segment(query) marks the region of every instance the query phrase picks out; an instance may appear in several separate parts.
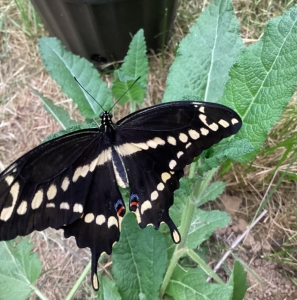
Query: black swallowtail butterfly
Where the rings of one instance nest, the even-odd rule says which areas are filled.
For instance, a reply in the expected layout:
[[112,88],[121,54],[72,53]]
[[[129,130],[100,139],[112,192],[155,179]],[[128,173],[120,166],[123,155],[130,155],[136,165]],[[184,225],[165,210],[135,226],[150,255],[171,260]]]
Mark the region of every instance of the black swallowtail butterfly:
[[48,227],[63,229],[65,237],[74,236],[79,248],[89,247],[92,254],[92,281],[95,291],[99,288],[97,276],[97,262],[102,251],[111,254],[113,243],[119,240],[121,223],[126,208],[118,187],[130,187],[130,198],[129,209],[135,213],[141,229],[152,223],[156,230],[162,221],[169,226],[174,243],[180,243],[180,235],[169,215],[169,209],[173,202],[173,193],[179,186],[179,179],[184,175],[183,168],[204,150],[223,139],[237,133],[241,126],[241,120],[237,113],[223,105],[194,101],[181,101],[157,105],[140,110],[127,116],[116,123],[112,123],[112,114],[105,111],[100,115],[101,125],[97,128],[85,129],[70,133],[42,144],[27,153],[12,164],[0,175],[0,240],[10,240],[19,235],[24,236],[35,230],[43,230]]

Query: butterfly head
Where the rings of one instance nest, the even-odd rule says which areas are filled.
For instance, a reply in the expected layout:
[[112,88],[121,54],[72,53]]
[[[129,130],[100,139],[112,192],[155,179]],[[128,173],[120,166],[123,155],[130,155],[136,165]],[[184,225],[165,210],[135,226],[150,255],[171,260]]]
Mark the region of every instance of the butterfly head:
[[109,111],[105,111],[100,114],[101,124],[101,126],[100,127],[104,129],[105,133],[106,132],[108,128],[113,127],[112,124],[113,124],[112,119],[113,116],[112,113],[108,112]]

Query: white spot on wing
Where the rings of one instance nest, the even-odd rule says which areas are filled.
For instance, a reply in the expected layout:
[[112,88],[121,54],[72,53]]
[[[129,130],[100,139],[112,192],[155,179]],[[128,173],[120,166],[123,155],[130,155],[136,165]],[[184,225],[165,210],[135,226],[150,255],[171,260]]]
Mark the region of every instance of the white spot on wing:
[[172,169],[177,165],[177,162],[175,160],[171,160],[169,164],[169,168]]
[[202,105],[199,109],[199,110],[201,113],[205,113],[205,107],[203,106]]
[[84,220],[86,223],[91,223],[95,218],[95,217],[93,213],[89,213],[85,215]]
[[62,202],[60,205],[60,209],[64,209],[69,210],[70,208],[69,204],[66,202]]
[[223,127],[226,128],[230,126],[230,124],[226,121],[222,119],[220,119],[218,123]]
[[180,241],[180,237],[177,231],[175,229],[173,232],[173,238],[175,243],[179,243]]
[[26,200],[25,202],[24,199],[19,206],[17,210],[17,212],[19,215],[23,215],[27,212],[27,208],[28,204]]
[[200,135],[196,130],[190,129],[188,132],[189,136],[194,140],[197,140],[200,136]]
[[98,165],[103,165],[107,162],[111,160],[111,148],[109,148],[105,150],[100,153],[98,157],[97,164]]
[[121,145],[115,146],[116,151],[122,156],[128,156],[139,151],[142,151],[142,148],[137,146],[137,144],[127,143]]
[[157,190],[160,191],[164,190],[165,186],[161,181],[157,186]]
[[75,170],[72,180],[74,182],[76,182],[80,176],[81,172],[81,169],[83,168],[79,167]]
[[145,143],[133,143],[134,146],[135,144],[135,146],[144,150],[150,149],[149,148],[149,146]]
[[94,272],[93,277],[93,286],[97,291],[99,288],[98,283],[98,279],[96,274]]
[[186,134],[182,133],[180,133],[179,136],[179,140],[184,143],[186,143],[188,140],[188,136]]
[[165,143],[165,141],[158,137],[155,138],[151,140],[149,140],[145,143],[151,148],[155,148],[153,149],[157,148],[157,146],[166,144]]
[[183,151],[179,151],[177,154],[177,158],[180,158],[183,154],[184,156],[184,152]]
[[10,186],[14,179],[14,177],[12,176],[7,176],[5,179],[5,180],[8,185],[9,186]]
[[192,144],[190,141],[186,146],[186,149],[190,147]]
[[108,227],[109,228],[114,225],[114,226],[118,227],[118,223],[117,219],[113,216],[112,216],[108,218],[108,225],[107,223]]
[[82,213],[83,211],[83,206],[81,204],[77,203],[73,206],[73,212],[78,213]]
[[66,176],[63,180],[61,187],[63,191],[66,191],[68,189],[70,182],[69,178],[67,177]]
[[235,118],[232,118],[231,123],[234,125],[240,122]]
[[[10,194],[12,197],[12,202],[11,206],[3,208],[1,212],[0,219],[1,220],[3,221],[7,221],[11,216],[13,212],[15,206],[19,193],[20,186],[18,182],[15,182],[11,188],[10,190]],[[10,177],[9,175],[8,177]]]
[[91,163],[89,167],[89,171],[92,172],[95,170],[97,164],[98,158],[97,158],[95,159],[91,162]]
[[38,190],[35,194],[33,199],[31,203],[31,208],[34,210],[39,208],[43,200],[43,190],[39,189],[41,190]]
[[88,165],[86,165],[82,167],[81,174],[82,177],[86,177],[86,176],[89,172],[90,166]]
[[46,208],[55,208],[55,203],[47,203],[46,206]]
[[100,216],[99,214],[96,218],[96,223],[97,225],[101,225],[105,223],[106,221],[106,219],[104,215],[102,213]]
[[202,114],[199,114],[199,117],[202,122],[209,128],[214,131],[217,131],[219,127],[216,123],[212,122],[214,123],[208,124],[208,123],[206,119],[207,119],[206,115]]
[[201,129],[201,134],[205,136],[208,135],[209,131],[210,130],[205,129],[207,128],[201,127],[200,131]]
[[161,178],[164,183],[166,183],[167,180],[171,178],[171,175],[167,172],[165,172],[161,174]]
[[51,184],[47,191],[47,196],[48,200],[50,200],[54,199],[57,193],[57,189],[56,185],[52,184]]
[[167,138],[167,142],[172,145],[175,146],[176,144],[176,139],[172,136],[168,136]]
[[145,211],[152,208],[151,202],[148,200],[146,200],[141,206],[141,214],[144,214]]
[[157,199],[159,195],[157,191],[153,191],[151,194],[151,200],[153,201]]

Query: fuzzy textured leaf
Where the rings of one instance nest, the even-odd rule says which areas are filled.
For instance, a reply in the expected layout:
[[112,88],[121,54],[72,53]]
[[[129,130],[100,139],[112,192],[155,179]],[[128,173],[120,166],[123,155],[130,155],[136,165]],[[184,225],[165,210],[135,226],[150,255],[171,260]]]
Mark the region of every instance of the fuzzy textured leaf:
[[216,228],[222,228],[226,226],[230,221],[230,216],[226,212],[216,211],[205,211],[197,209],[194,214],[187,239],[187,245],[190,249],[194,249],[198,247],[202,242],[208,239]]
[[203,164],[199,168],[199,172],[203,173],[208,171],[221,165],[225,161],[229,158],[233,160],[238,161],[245,155],[251,153],[254,149],[253,145],[246,139],[233,139],[231,136],[230,138],[222,141],[209,150],[204,151],[202,154],[204,157]]
[[[148,60],[146,54],[146,46],[143,29],[140,29],[134,36],[130,44],[128,52],[124,59],[124,62],[120,69],[119,69],[114,73],[115,77],[112,88],[112,92],[116,99],[121,98],[120,103],[123,104],[127,102],[134,102],[138,104],[141,104],[145,98],[147,82],[148,70]],[[135,80],[139,77],[140,77],[136,83]],[[130,86],[134,83],[133,87]],[[122,95],[127,92],[124,96]]]
[[119,292],[123,299],[138,300],[140,295],[145,296],[146,300],[153,300],[158,299],[158,292],[164,274],[167,261],[166,245],[162,234],[149,226],[144,229],[140,229],[135,219],[134,214],[130,213],[125,216],[122,225],[120,240],[113,248],[113,263],[112,270]]
[[63,108],[56,105],[49,99],[41,94],[37,91],[37,90],[33,89],[32,90],[37,96],[41,98],[41,99],[44,103],[44,107],[47,112],[51,115],[52,115],[55,120],[60,124],[63,129],[65,129],[72,126],[78,125],[78,123],[71,119],[67,111],[66,112]]
[[190,32],[180,43],[175,60],[171,67],[167,80],[167,85],[163,100],[165,102],[180,100],[184,99],[193,100],[198,100],[212,102],[217,102],[222,97],[226,83],[229,78],[228,73],[231,67],[235,62],[240,52],[244,46],[239,34],[240,30],[239,24],[234,12],[233,6],[231,0],[213,0],[208,6],[200,15],[195,24],[190,28]]
[[39,277],[41,272],[41,263],[36,254],[31,252],[33,247],[28,241],[28,239],[22,239],[17,246],[14,246],[15,241],[4,242],[0,242],[0,300],[8,300],[12,299],[17,300],[23,300],[27,299],[33,290],[32,284],[34,284]]
[[99,276],[100,284],[100,288],[98,292],[99,300],[109,300],[111,299],[116,300],[120,300],[122,299],[119,293],[115,284],[116,283],[112,281],[106,277]]
[[243,122],[243,126],[237,136],[239,138],[246,138],[251,142],[254,148],[254,152],[241,159],[242,162],[247,162],[256,155],[267,137],[269,131],[279,119],[282,114],[284,109],[290,100],[295,90],[297,82],[297,49],[296,45],[297,35],[297,6],[295,6],[282,16],[269,21],[261,40],[245,49],[241,54],[238,61],[232,68],[229,74],[231,78],[226,87],[226,90],[221,103],[233,107],[242,118]]
[[234,286],[233,287],[233,293],[232,300],[240,300],[244,299],[244,297],[248,288],[248,285],[246,280],[247,274],[244,270],[240,263],[236,261],[233,267],[233,271],[229,280],[228,285]]
[[183,269],[178,264],[173,273],[166,290],[166,294],[170,295],[172,297],[176,300],[181,300],[188,299],[195,300],[195,299],[199,300],[203,299],[208,300],[230,300],[232,296],[232,287],[227,285],[221,285],[209,283],[206,282],[206,274],[201,268],[189,269]]
[[226,185],[224,182],[217,181],[210,184],[204,191],[198,200],[196,204],[198,207],[205,203],[206,203],[209,201],[213,201],[217,199],[219,195],[220,195],[224,192]]
[[42,59],[46,67],[46,69],[54,80],[61,86],[63,92],[67,94],[77,104],[80,111],[86,118],[97,118],[102,109],[86,92],[82,90],[74,79],[75,76],[79,82],[100,104],[104,110],[109,110],[113,104],[113,101],[110,89],[108,89],[106,85],[100,78],[98,71],[94,68],[92,64],[85,59],[73,54],[65,49],[65,48],[57,38],[47,38],[40,38],[38,42]]
[[134,36],[129,46],[128,52],[124,59],[124,62],[120,69],[125,75],[136,80],[140,75],[140,79],[137,81],[143,86],[141,87],[146,87],[147,83],[148,65],[148,60],[146,54],[147,49],[143,29],[140,29]]
[[146,93],[145,89],[136,83],[132,86],[135,80],[131,80],[123,82],[118,79],[116,79],[113,84],[112,91],[116,99],[120,99],[119,103],[123,105],[124,104],[128,102],[134,102],[140,105],[143,101]]

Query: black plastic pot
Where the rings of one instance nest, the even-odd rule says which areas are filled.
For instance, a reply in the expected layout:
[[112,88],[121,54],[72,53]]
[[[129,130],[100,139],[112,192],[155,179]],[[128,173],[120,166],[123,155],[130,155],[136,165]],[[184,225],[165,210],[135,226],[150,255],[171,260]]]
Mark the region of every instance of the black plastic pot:
[[152,49],[156,52],[161,49],[168,40],[174,19],[177,6],[177,0],[73,0],[30,0],[33,4],[51,35],[57,37],[71,51],[90,60],[113,61],[122,60],[127,52],[131,37],[141,28],[143,27],[148,49]]

